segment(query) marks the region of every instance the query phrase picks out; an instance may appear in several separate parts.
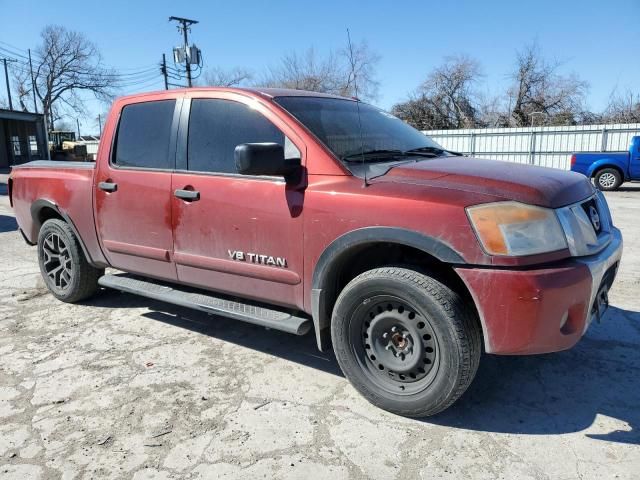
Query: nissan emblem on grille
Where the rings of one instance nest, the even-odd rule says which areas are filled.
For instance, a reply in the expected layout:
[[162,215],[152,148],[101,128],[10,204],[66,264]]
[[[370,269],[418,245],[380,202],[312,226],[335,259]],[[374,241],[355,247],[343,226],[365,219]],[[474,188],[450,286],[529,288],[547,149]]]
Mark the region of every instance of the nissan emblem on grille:
[[600,221],[599,215],[596,208],[594,206],[590,206],[589,209],[589,214],[591,222],[593,226],[596,231],[599,231],[601,226]]

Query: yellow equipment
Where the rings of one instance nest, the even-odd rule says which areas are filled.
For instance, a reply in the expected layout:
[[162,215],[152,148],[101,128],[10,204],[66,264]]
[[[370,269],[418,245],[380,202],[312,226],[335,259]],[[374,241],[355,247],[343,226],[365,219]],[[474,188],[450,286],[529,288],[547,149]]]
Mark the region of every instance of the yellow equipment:
[[76,161],[88,161],[87,148],[85,144],[76,141],[76,137],[74,132],[66,131],[51,131],[49,134],[49,142],[50,158],[53,160]]

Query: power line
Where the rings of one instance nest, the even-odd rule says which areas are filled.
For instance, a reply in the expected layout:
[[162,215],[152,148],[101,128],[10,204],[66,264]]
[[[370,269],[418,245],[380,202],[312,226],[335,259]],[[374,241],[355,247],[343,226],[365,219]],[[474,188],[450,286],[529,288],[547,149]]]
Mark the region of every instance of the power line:
[[[146,65],[139,67],[117,67],[107,66],[99,64],[98,66],[108,70],[120,71],[121,70],[126,71],[126,73],[106,73],[102,76],[127,77],[146,73],[156,68],[156,65]],[[22,58],[26,65],[29,59],[28,55],[28,51],[15,46],[1,40],[0,43],[6,47],[0,46],[0,50],[14,57]],[[45,60],[42,56],[36,53],[32,53],[32,57],[37,61],[41,61]]]
[[[153,68],[149,68],[135,72],[125,74],[107,73],[100,73],[99,76],[103,78],[108,78],[113,80],[117,84],[127,84],[130,82],[144,81],[151,78],[152,73],[155,77],[157,71],[155,65]],[[31,75],[31,67],[28,62],[28,57],[26,61],[17,60],[12,68],[12,69],[16,70],[25,75]],[[0,53],[4,52],[1,46],[0,48]]]

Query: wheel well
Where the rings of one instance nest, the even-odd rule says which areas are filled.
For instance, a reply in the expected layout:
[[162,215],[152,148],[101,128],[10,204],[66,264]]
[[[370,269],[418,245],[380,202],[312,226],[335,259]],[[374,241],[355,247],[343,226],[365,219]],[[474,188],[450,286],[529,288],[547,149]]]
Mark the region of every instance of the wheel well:
[[592,175],[593,178],[595,178],[599,172],[605,169],[611,169],[615,170],[619,173],[622,180],[623,182],[625,178],[624,172],[618,167],[614,165],[603,165],[594,170],[594,171]]
[[53,218],[61,220],[67,222],[62,215],[52,207],[45,206],[39,209],[34,219],[37,225],[36,233],[39,233],[40,229],[46,220],[53,219]]
[[329,330],[334,305],[340,293],[348,283],[360,274],[371,269],[387,266],[400,266],[412,269],[434,277],[460,295],[473,306],[478,319],[477,311],[472,296],[463,281],[456,273],[452,266],[421,250],[407,245],[384,242],[378,242],[354,247],[345,252],[334,262],[334,266],[327,273],[327,278],[323,285],[324,293],[323,299],[324,305],[321,311],[322,318],[314,320],[320,323],[318,333],[322,332],[321,337],[318,342],[326,347],[329,341]]

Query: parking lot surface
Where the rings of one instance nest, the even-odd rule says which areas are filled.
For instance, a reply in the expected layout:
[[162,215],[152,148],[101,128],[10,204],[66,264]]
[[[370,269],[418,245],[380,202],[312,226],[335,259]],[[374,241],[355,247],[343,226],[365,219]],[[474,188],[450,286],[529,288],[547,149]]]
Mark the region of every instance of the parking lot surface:
[[375,479],[451,478],[588,479],[604,478],[637,479],[640,471],[640,187],[632,185],[608,196],[615,224],[623,230],[625,250],[619,276],[610,296],[612,306],[602,324],[593,324],[584,339],[571,351],[532,357],[484,356],[475,382],[459,402],[439,416],[423,420],[408,420],[382,411],[365,402],[344,379],[332,354],[318,353],[313,335],[298,337],[107,290],[81,305],[62,304],[47,293],[39,274],[35,248],[26,245],[17,231],[4,184],[0,184],[0,451],[0,479],[115,478],[156,479],[180,478]]

